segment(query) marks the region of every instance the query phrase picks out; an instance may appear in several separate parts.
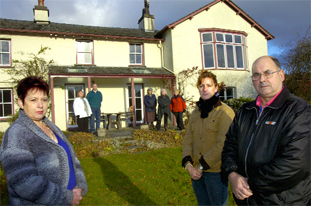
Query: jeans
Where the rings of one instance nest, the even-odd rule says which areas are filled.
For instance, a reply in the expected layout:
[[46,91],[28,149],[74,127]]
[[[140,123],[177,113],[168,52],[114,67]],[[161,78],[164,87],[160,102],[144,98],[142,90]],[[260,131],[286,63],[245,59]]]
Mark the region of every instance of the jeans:
[[90,121],[90,126],[91,132],[94,132],[95,130],[95,117],[96,119],[96,131],[99,127],[100,128],[101,111],[101,109],[99,108],[91,108],[92,112],[91,118]]
[[227,204],[228,192],[228,180],[224,183],[222,180],[220,173],[214,173],[204,172],[203,171],[202,176],[199,180],[196,181],[192,180],[192,184],[198,203],[198,205],[214,205],[212,206],[219,205],[226,206]]
[[183,112],[174,112],[176,113],[172,113],[174,114],[176,118],[177,126],[180,130],[183,130],[184,129],[183,118]]

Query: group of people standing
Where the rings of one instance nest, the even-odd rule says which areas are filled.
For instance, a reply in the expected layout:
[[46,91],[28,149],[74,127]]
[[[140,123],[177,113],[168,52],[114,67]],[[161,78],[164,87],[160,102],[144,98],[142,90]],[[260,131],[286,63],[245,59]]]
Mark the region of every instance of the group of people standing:
[[[227,205],[228,189],[228,180],[231,184],[235,202],[239,205],[311,205],[310,144],[310,127],[311,107],[307,102],[289,92],[283,83],[285,75],[278,60],[270,56],[259,57],[253,64],[251,78],[258,95],[256,100],[245,104],[235,114],[229,106],[220,101],[216,75],[206,70],[201,73],[197,81],[197,86],[200,97],[190,118],[183,144],[182,163],[192,180],[192,185],[199,205]],[[49,85],[41,78],[30,76],[20,81],[17,88],[19,111],[19,116],[13,124],[8,128],[3,137],[0,154],[1,162],[7,180],[10,205],[78,205],[88,190],[85,176],[73,147],[61,130],[45,116],[48,106]],[[179,112],[183,112],[185,106],[177,91],[171,101],[163,88],[158,99],[159,106],[158,113],[168,119],[172,110],[177,119]],[[78,113],[80,119],[86,118],[91,113],[97,115],[101,100],[98,96],[97,85],[93,85],[93,90],[90,97],[90,106],[81,92],[78,93],[77,108],[83,112]],[[145,102],[147,113],[147,119],[151,126],[154,120],[157,101],[149,87]],[[157,127],[162,119],[158,118]],[[180,121],[179,128],[184,129]]]
[[[75,117],[77,118],[78,130],[78,131],[83,132],[88,132],[88,121],[90,117],[90,125],[91,133],[95,133],[100,126],[101,112],[102,93],[99,91],[96,83],[93,84],[93,89],[87,94],[86,99],[84,94],[85,93],[81,90],[77,92],[77,96],[74,101],[73,105]],[[95,121],[96,123],[96,131],[95,128]]]
[[[146,113],[146,121],[149,127],[149,129],[155,129],[159,131],[161,127],[161,123],[163,116],[164,118],[164,126],[165,132],[167,129],[168,121],[168,117],[171,121],[171,112],[175,115],[177,123],[177,129],[182,130],[184,130],[183,117],[183,112],[185,112],[186,107],[186,103],[183,98],[179,95],[179,90],[176,89],[174,92],[174,96],[170,99],[165,89],[163,88],[161,89],[161,93],[157,100],[156,97],[152,92],[153,92],[152,88],[148,88],[147,92],[149,93],[144,97],[144,102]],[[157,120],[156,128],[154,128],[154,124],[152,123]],[[158,112],[156,116],[156,107],[158,103]]]

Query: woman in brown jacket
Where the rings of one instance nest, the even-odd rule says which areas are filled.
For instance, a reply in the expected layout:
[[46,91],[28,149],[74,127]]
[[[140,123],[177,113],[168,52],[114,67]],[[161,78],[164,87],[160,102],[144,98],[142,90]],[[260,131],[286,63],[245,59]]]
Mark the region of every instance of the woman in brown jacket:
[[198,201],[198,205],[227,205],[228,187],[228,181],[222,180],[220,173],[221,159],[221,155],[225,139],[225,135],[235,115],[233,110],[228,106],[220,101],[219,97],[217,80],[215,75],[205,70],[200,75],[197,82],[197,88],[199,89],[200,99],[196,104],[197,106],[191,115],[183,144],[183,157],[182,164],[188,172],[192,180],[192,185]]

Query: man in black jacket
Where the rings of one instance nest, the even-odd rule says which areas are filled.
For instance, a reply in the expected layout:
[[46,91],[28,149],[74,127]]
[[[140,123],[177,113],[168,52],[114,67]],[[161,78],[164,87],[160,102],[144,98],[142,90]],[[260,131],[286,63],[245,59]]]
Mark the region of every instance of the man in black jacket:
[[259,58],[253,63],[252,72],[252,77],[253,84],[258,94],[256,101],[250,102],[243,105],[237,113],[229,129],[222,154],[222,172],[230,181],[237,205],[310,205],[311,193],[310,160],[310,105],[305,101],[300,98],[289,93],[288,89],[283,84],[285,77],[284,73],[279,62],[276,58],[269,56],[264,56]]

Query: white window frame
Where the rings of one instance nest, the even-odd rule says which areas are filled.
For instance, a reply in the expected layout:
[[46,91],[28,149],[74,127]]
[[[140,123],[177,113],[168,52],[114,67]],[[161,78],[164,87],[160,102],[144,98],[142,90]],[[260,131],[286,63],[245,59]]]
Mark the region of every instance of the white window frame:
[[[215,63],[216,63],[215,60],[215,55],[214,44],[212,43],[204,43],[206,44],[202,44],[203,58],[203,64],[205,69],[214,69],[215,67]],[[213,53],[212,51],[213,55],[213,64],[214,66],[210,67],[205,67],[205,63],[204,50],[204,45],[208,45],[208,44],[212,45],[212,47]]]
[[[143,65],[143,50],[144,48],[142,43],[130,43],[129,46],[129,61],[130,65]],[[136,60],[136,55],[140,55],[141,57],[141,63],[137,63]],[[131,63],[131,59],[130,57],[131,55],[135,55],[135,63]],[[136,50],[136,46],[139,45],[141,46],[141,51],[139,54]],[[135,45],[135,52],[131,52],[130,47],[132,46],[130,45]]]
[[[0,45],[1,43],[0,48],[0,58],[1,58],[0,60],[0,67],[11,66],[11,40],[1,39],[0,40]],[[2,64],[1,62],[3,62],[2,55],[3,54],[8,54],[9,56],[9,63],[7,64]],[[8,42],[9,46],[8,47],[9,51],[7,52],[2,52],[2,42]]]
[[[247,51],[248,53],[248,49],[246,44],[247,38],[244,34],[238,34],[224,31],[224,32],[215,31],[209,32],[201,32],[201,37],[202,41],[201,42],[202,45],[201,50],[202,48],[203,67],[206,69],[215,69],[244,70],[249,70],[248,65],[248,59],[246,59],[248,56]],[[204,45],[208,45],[206,44],[212,44],[213,52],[213,60],[214,66],[212,67],[205,67],[205,64]],[[217,45],[219,44],[224,45],[225,66],[218,66],[218,60]],[[233,49],[233,54],[234,66],[229,68],[228,63],[227,45],[232,45]],[[243,66],[242,67],[238,67],[237,54],[236,49],[237,51],[237,47],[241,47],[242,49],[242,62]],[[211,34],[214,41],[203,41],[203,35],[209,33]],[[223,40],[225,41],[217,41],[216,35],[218,34],[222,34],[224,39]],[[231,35],[232,37],[232,42],[227,42],[226,39],[226,35]],[[241,43],[236,43],[235,41],[235,37],[238,36],[241,38]]]
[[[2,107],[2,114],[0,114],[0,118],[6,118],[11,116],[12,114],[13,116],[14,111],[12,110],[14,109],[13,106],[13,91],[12,89],[4,88],[0,88],[1,92],[2,91],[0,95],[2,95],[1,97],[2,101],[0,103],[0,107]],[[3,91],[6,90],[10,91],[10,97],[11,101],[9,102],[5,102],[4,104],[3,99]],[[11,113],[10,115],[4,116],[4,105],[11,105]]]
[[[94,63],[93,41],[91,40],[76,40],[76,64],[81,65],[93,65]],[[79,44],[81,43],[90,43],[91,45],[91,51],[87,52],[83,52],[79,51]],[[91,62],[86,62],[84,61],[80,63],[79,56],[79,54],[82,54],[80,53],[85,54],[90,54],[91,56]]]
[[[236,98],[236,87],[226,87],[225,89],[224,87],[223,93],[224,91],[224,96],[219,96],[221,100],[228,100],[227,89],[232,89],[233,90],[232,94],[233,94],[232,98]],[[231,100],[231,97],[230,98]]]

